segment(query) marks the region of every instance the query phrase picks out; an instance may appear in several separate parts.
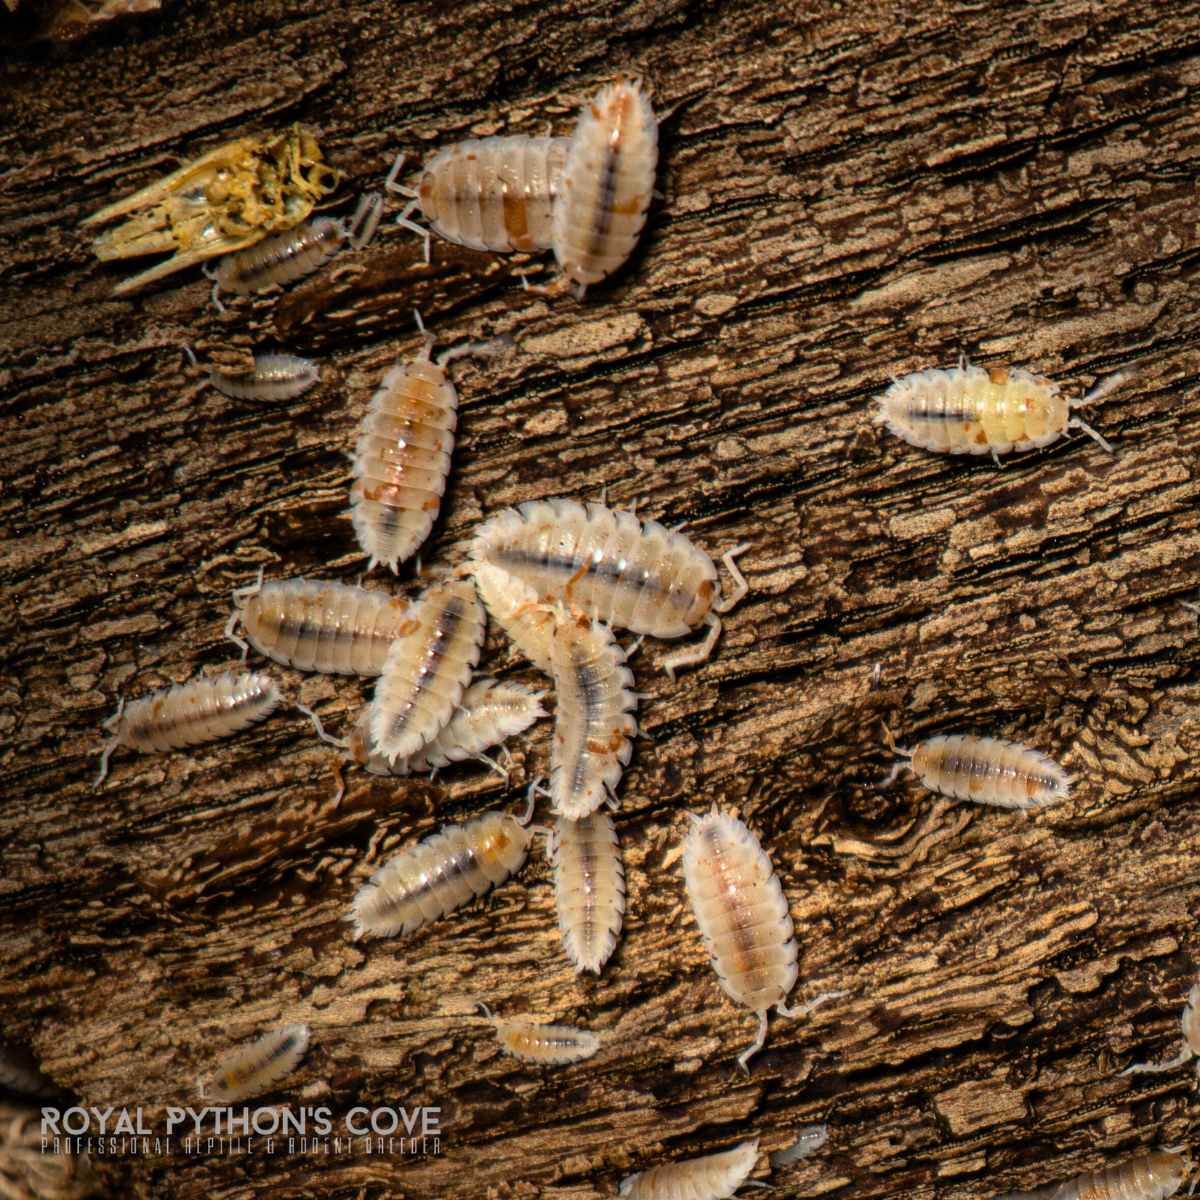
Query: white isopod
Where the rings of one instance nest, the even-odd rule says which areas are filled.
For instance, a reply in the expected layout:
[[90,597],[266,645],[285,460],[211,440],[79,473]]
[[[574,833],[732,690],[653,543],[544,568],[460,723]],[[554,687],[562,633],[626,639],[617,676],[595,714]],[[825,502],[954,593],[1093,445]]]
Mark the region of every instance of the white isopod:
[[683,865],[686,885],[695,917],[721,986],[734,1001],[758,1013],[760,1022],[756,1042],[737,1059],[739,1068],[748,1073],[747,1060],[764,1045],[770,1008],[785,1016],[804,1016],[826,1000],[845,994],[841,991],[824,993],[806,1005],[790,1009],[785,1002],[798,976],[797,950],[790,913],[777,876],[757,837],[738,818],[718,810],[716,804],[704,818],[691,817],[693,824],[684,844]]
[[527,659],[546,674],[552,674],[551,649],[558,620],[554,610],[539,601],[538,595],[518,577],[488,562],[475,562],[473,566],[473,575],[481,598],[491,616]]
[[488,812],[463,826],[449,825],[427,839],[401,851],[379,867],[354,898],[351,913],[345,919],[353,923],[355,940],[365,935],[381,938],[410,933],[452,912],[504,882],[524,864],[533,830],[525,828],[532,814],[532,804],[522,819],[503,812]]
[[1051,1185],[1030,1193],[1007,1193],[1013,1197],[1039,1197],[1052,1196],[1057,1200],[1165,1200],[1177,1191],[1194,1165],[1191,1160],[1183,1157],[1174,1148],[1155,1151],[1112,1167],[1086,1172],[1057,1186]]
[[727,1200],[748,1177],[758,1159],[758,1138],[742,1143],[730,1150],[715,1154],[663,1165],[628,1177],[621,1183],[618,1195],[626,1200]]
[[370,709],[370,731],[377,753],[392,763],[412,756],[441,732],[458,708],[480,654],[485,632],[486,613],[470,580],[453,580],[427,588],[401,625],[375,689]]
[[[371,676],[382,674],[389,652],[412,607],[406,598],[347,584],[298,578],[264,584],[262,569],[255,585],[233,591],[235,608],[224,633],[246,652],[249,646],[276,662],[304,671]],[[233,633],[240,622],[246,640]]]
[[239,676],[230,674],[201,678],[152,693],[127,705],[121,700],[117,713],[103,724],[116,734],[103,751],[99,774],[93,787],[98,788],[107,775],[109,756],[120,745],[144,754],[179,749],[230,736],[268,717],[280,703],[281,698],[274,680],[265,674],[247,673]]
[[824,1123],[806,1126],[800,1129],[794,1142],[787,1146],[770,1154],[769,1161],[772,1169],[778,1169],[802,1161],[823,1148],[828,1139],[827,1127]]
[[553,248],[564,273],[577,284],[577,294],[616,271],[632,253],[642,230],[653,193],[658,154],[658,124],[640,80],[619,80],[603,89],[582,109],[569,150],[553,217]]
[[[291,354],[268,353],[256,355],[254,369],[248,373],[233,373],[218,367],[207,367],[211,384],[230,398],[277,402],[297,397],[312,388],[320,379],[318,365],[310,360]],[[194,365],[198,365],[195,354],[185,344],[184,349]]]
[[955,799],[999,807],[1027,810],[1044,807],[1070,797],[1071,778],[1059,764],[1039,751],[1005,739],[967,735],[942,735],[921,742],[911,750],[894,746],[891,733],[886,731],[887,742],[895,753],[909,760],[897,763],[878,788],[890,786],[905,768],[911,769],[928,789]]
[[567,499],[529,502],[500,512],[479,527],[469,546],[472,571],[485,564],[497,567],[526,584],[541,601],[558,600],[575,606],[598,622],[667,640],[685,636],[703,622],[710,630],[702,645],[672,656],[663,665],[672,680],[677,669],[704,661],[709,656],[722,627],[718,614],[728,611],[749,589],[733,558],[747,547],[739,545],[722,556],[736,586],[727,600],[719,596],[717,571],[710,557],[677,531],[669,531],[654,520],[641,523],[633,514],[596,504],[582,505]]
[[598,811],[579,821],[556,818],[550,843],[558,920],[564,948],[577,973],[589,971],[598,975],[614,950],[622,925],[625,908],[625,881],[618,837],[611,814]]
[[269,1032],[221,1066],[208,1082],[206,1096],[204,1080],[199,1082],[202,1099],[215,1101],[219,1105],[226,1105],[260,1094],[293,1072],[307,1050],[310,1034],[306,1025],[292,1024]]
[[570,1064],[593,1056],[600,1048],[600,1039],[590,1031],[570,1026],[542,1025],[519,1021],[501,1021],[484,1002],[476,1001],[495,1028],[497,1040],[506,1053],[516,1058],[546,1064]]
[[1085,432],[1111,453],[1114,448],[1083,420],[1071,416],[1071,408],[1094,403],[1133,377],[1133,369],[1123,369],[1103,380],[1077,402],[1064,399],[1056,383],[1024,370],[960,365],[949,369],[930,369],[898,378],[878,399],[879,411],[873,420],[916,447],[943,453],[991,454],[999,465],[999,455],[1047,446],[1075,427]]
[[[1185,1064],[1194,1056],[1200,1058],[1200,981],[1192,989],[1183,1010],[1181,1021],[1184,1044],[1178,1055],[1170,1061],[1160,1064],[1143,1063],[1131,1065],[1119,1073],[1122,1076],[1136,1073],[1169,1071]],[[1200,1061],[1197,1065],[1197,1075],[1200,1080]]]

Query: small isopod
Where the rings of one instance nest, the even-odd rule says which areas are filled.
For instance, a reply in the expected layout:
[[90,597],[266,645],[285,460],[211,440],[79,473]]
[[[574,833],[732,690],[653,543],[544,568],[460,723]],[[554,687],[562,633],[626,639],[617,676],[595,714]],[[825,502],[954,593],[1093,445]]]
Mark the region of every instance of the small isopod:
[[748,1177],[758,1159],[758,1138],[742,1143],[733,1149],[716,1154],[659,1166],[626,1178],[620,1185],[618,1195],[629,1200],[727,1200]]
[[99,774],[94,786],[98,788],[108,773],[108,757],[120,745],[144,754],[184,748],[230,736],[268,717],[281,701],[276,682],[268,675],[247,673],[239,676],[229,674],[201,678],[150,694],[126,705],[123,698],[116,714],[103,723],[116,734],[103,751]]
[[[1170,1061],[1160,1064],[1143,1063],[1131,1065],[1119,1073],[1122,1076],[1146,1072],[1156,1073],[1174,1069],[1185,1064],[1194,1056],[1200,1057],[1200,995],[1200,982],[1192,988],[1183,1010],[1181,1022],[1184,1045],[1178,1055]],[[1200,1080],[1200,1063],[1197,1063],[1197,1075]]]
[[942,453],[991,454],[999,465],[999,455],[1048,446],[1074,428],[1083,430],[1111,454],[1114,447],[1086,423],[1070,414],[1072,409],[1098,401],[1133,377],[1134,371],[1128,367],[1102,380],[1079,400],[1069,401],[1061,395],[1057,383],[1024,370],[961,365],[950,369],[930,369],[898,378],[878,399],[879,411],[873,420],[914,446]]
[[889,748],[910,761],[897,762],[887,777],[877,786],[881,789],[891,785],[905,768],[911,769],[928,789],[954,799],[1000,807],[1026,810],[1042,808],[1070,797],[1071,778],[1059,764],[1039,751],[1005,739],[967,735],[942,735],[921,742],[911,750],[894,746],[891,733],[886,731]]
[[484,564],[495,566],[526,583],[541,601],[558,600],[574,605],[595,621],[664,639],[684,637],[703,622],[710,630],[702,645],[674,655],[663,666],[673,680],[675,670],[705,661],[721,632],[720,617],[744,596],[749,589],[733,558],[747,547],[739,545],[722,556],[736,586],[727,600],[719,596],[717,571],[710,557],[677,531],[669,531],[653,520],[642,523],[631,513],[564,499],[530,502],[499,512],[479,527],[469,546],[472,571]]
[[[300,396],[316,385],[320,377],[318,364],[297,355],[275,353],[255,355],[253,372],[247,373],[233,373],[218,367],[208,367],[209,379],[213,386],[231,398],[264,401],[282,401]],[[184,347],[192,361],[196,362],[195,356],[189,348]]]
[[748,1073],[747,1062],[765,1043],[770,1008],[785,1016],[803,1016],[822,1003],[845,993],[825,992],[806,1005],[790,1009],[785,1003],[798,975],[792,919],[776,873],[757,837],[738,818],[718,810],[716,804],[704,818],[692,817],[693,825],[684,843],[683,864],[686,885],[695,917],[721,986],[734,1001],[758,1013],[760,1022],[756,1042],[737,1059],[739,1068]]
[[495,1027],[497,1040],[504,1051],[515,1058],[546,1064],[570,1064],[593,1056],[599,1049],[601,1044],[597,1035],[587,1030],[568,1026],[535,1024],[521,1021],[508,1022],[498,1019],[485,1003],[476,1002]]
[[200,1085],[202,1098],[222,1104],[229,1104],[260,1094],[293,1072],[307,1050],[310,1034],[306,1025],[292,1024],[269,1032],[221,1066],[208,1082],[208,1095],[202,1080]]
[[577,822],[560,817],[556,819],[550,844],[558,920],[564,948],[577,973],[588,971],[598,975],[613,952],[622,926],[625,907],[625,881],[618,837],[612,817],[606,811],[598,811]]
[[546,674],[552,674],[551,650],[557,619],[553,610],[540,602],[536,593],[518,577],[488,562],[473,563],[473,575],[481,598],[491,616],[527,659]]
[[293,229],[262,240],[254,245],[222,258],[213,274],[215,299],[219,291],[240,295],[260,292],[273,285],[286,285],[316,272],[340,251],[347,237],[346,227],[341,220],[329,217],[320,217],[305,221]]
[[642,230],[653,193],[658,154],[658,124],[640,80],[619,80],[603,89],[582,109],[569,150],[553,217],[553,248],[564,273],[577,284],[577,294],[616,271],[632,253]]
[[804,1160],[824,1147],[828,1139],[828,1132],[825,1123],[806,1126],[799,1130],[796,1140],[790,1145],[770,1154],[769,1161],[772,1169],[778,1169]]
[[365,935],[381,938],[410,933],[452,912],[504,882],[524,865],[533,831],[525,827],[532,814],[532,804],[522,819],[503,812],[490,812],[463,825],[448,825],[432,836],[399,852],[378,868],[353,899],[351,914],[344,919],[353,923],[355,941]]
[[412,756],[441,732],[458,708],[479,657],[485,633],[486,615],[470,580],[454,580],[428,588],[402,623],[376,686],[370,710],[370,731],[377,753],[392,763]]
[[1045,1188],[1032,1193],[1016,1193],[1022,1195],[1040,1196],[1050,1191],[1057,1200],[1164,1200],[1178,1190],[1194,1164],[1171,1148],[1155,1151],[1115,1166],[1084,1173],[1059,1185],[1055,1189]]
[[[246,652],[249,646],[278,663],[304,671],[371,676],[381,674],[393,643],[412,606],[406,598],[347,584],[299,578],[263,584],[261,569],[257,584],[233,591],[235,608],[224,633]],[[234,635],[239,622],[246,639]]]

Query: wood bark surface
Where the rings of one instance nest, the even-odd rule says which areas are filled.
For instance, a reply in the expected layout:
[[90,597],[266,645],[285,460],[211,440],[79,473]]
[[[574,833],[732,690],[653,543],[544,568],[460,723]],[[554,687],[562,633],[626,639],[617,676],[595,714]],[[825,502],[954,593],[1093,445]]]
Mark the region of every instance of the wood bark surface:
[[[829,1121],[829,1149],[772,1177],[779,1195],[967,1197],[1036,1186],[1194,1136],[1194,1074],[1115,1077],[1129,1062],[1175,1055],[1183,1003],[1195,974],[1194,914],[1200,901],[1200,735],[1197,618],[1176,602],[1199,598],[1197,329],[1200,3],[1133,0],[824,0],[784,7],[766,0],[410,4],[167,0],[163,10],[60,46],[7,47],[0,68],[0,371],[4,393],[1,970],[4,1038],[30,1045],[50,1077],[88,1105],[143,1106],[151,1120],[195,1098],[194,1077],[268,1027],[304,1020],[314,1043],[287,1096],[292,1104],[441,1106],[440,1156],[105,1158],[93,1166],[117,1196],[601,1198],[630,1170],[723,1148],[754,1133],[775,1150],[807,1122]],[[90,789],[116,699],[239,664],[222,632],[231,590],[267,573],[353,579],[362,567],[345,513],[354,430],[383,371],[419,349],[413,306],[446,344],[514,332],[511,356],[456,364],[462,417],[447,501],[422,560],[442,568],[486,512],[541,496],[597,497],[676,524],[714,554],[743,540],[750,595],[730,613],[712,660],[670,685],[656,667],[675,646],[649,641],[633,660],[645,733],[620,790],[629,906],[621,943],[601,979],[575,977],[561,950],[545,853],[482,903],[409,938],[352,944],[342,919],[354,890],[400,845],[492,806],[520,807],[522,787],[549,763],[550,723],[517,744],[509,786],[473,767],[397,783],[353,773],[343,805],[332,806],[331,752],[290,709],[237,739],[153,758],[118,751],[105,790]],[[389,218],[374,245],[284,293],[236,300],[219,316],[197,269],[126,298],[111,289],[143,264],[97,264],[80,219],[224,140],[302,121],[344,175],[334,212],[379,182],[399,149],[419,160],[465,136],[570,131],[582,100],[618,72],[646,75],[662,118],[659,200],[628,269],[579,301],[522,291],[516,270],[549,278],[552,260],[479,255],[435,240],[433,259]],[[689,818],[718,799],[739,808],[770,846],[798,928],[801,974],[794,1001],[834,986],[849,994],[799,1021],[776,1017],[748,1079],[732,1069],[756,1022],[722,994],[689,914],[678,861]],[[1089,414],[1116,454],[1080,435],[996,465],[919,452],[872,425],[872,399],[894,374],[954,362],[962,351],[984,364],[1026,363],[1075,393],[1134,358],[1141,376]],[[954,731],[1012,737],[1054,755],[1079,778],[1073,799],[1033,817],[936,801],[911,779],[881,794],[883,719],[903,743]],[[250,348],[277,344],[321,359],[322,384],[278,407],[226,399],[186,363],[183,342],[213,363],[248,363]],[[502,1058],[471,997],[512,1016],[587,1024],[606,1044],[593,1061],[553,1071]],[[370,685],[269,668],[335,730],[349,727]],[[493,630],[482,665],[537,683]]]

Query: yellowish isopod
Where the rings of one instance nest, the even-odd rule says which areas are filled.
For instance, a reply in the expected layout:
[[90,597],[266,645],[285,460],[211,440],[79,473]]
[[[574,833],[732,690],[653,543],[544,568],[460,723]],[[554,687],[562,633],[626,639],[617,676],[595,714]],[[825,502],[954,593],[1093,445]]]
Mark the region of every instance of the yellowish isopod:
[[208,1083],[206,1096],[204,1083],[199,1084],[202,1098],[214,1101],[219,1105],[227,1105],[261,1093],[293,1072],[307,1050],[310,1034],[306,1025],[293,1024],[268,1032],[251,1046],[221,1066]]
[[613,952],[622,926],[625,907],[625,881],[618,837],[612,817],[606,811],[597,811],[579,821],[571,821],[562,817],[556,818],[549,849],[553,864],[557,914],[564,948],[577,973],[588,971],[598,975]]
[[1171,1148],[1152,1152],[1116,1166],[1084,1173],[1054,1188],[1040,1189],[1041,1193],[1051,1191],[1056,1200],[1165,1200],[1177,1191],[1194,1164]]
[[498,1019],[484,1002],[477,1002],[495,1028],[498,1042],[505,1052],[514,1057],[527,1061],[557,1065],[573,1063],[593,1056],[600,1048],[600,1039],[590,1031],[569,1026],[541,1025],[521,1021],[508,1022]]
[[659,1166],[626,1178],[620,1185],[618,1195],[626,1200],[727,1200],[748,1177],[758,1159],[758,1138],[742,1143],[733,1149],[716,1154]]
[[488,562],[475,562],[473,566],[473,575],[480,595],[490,615],[527,659],[546,674],[552,674],[551,648],[558,621],[554,610],[540,602],[537,593],[519,578]]

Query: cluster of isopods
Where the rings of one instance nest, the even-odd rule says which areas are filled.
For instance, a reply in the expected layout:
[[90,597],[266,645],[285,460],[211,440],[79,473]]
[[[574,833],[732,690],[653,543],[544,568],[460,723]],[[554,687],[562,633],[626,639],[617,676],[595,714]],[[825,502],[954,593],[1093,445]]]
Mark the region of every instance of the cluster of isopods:
[[[733,547],[721,555],[732,585],[724,596],[714,559],[678,530],[596,503],[544,498],[488,516],[463,548],[463,562],[439,574],[415,600],[358,585],[294,578],[238,588],[226,634],[242,648],[298,670],[376,678],[373,697],[344,739],[330,736],[313,710],[301,708],[345,760],[379,775],[402,776],[474,758],[507,776],[490,752],[546,715],[544,691],[476,674],[489,616],[531,664],[550,677],[556,700],[548,785],[534,778],[523,815],[491,810],[409,846],[385,861],[351,899],[347,917],[354,938],[404,936],[482,896],[521,870],[536,833],[547,833],[563,950],[577,972],[601,973],[620,937],[627,898],[614,818],[621,776],[633,753],[639,698],[617,630],[671,641],[705,630],[699,642],[665,659],[666,674],[704,662],[720,637],[722,615],[748,592]],[[586,104],[572,137],[498,137],[462,142],[435,155],[414,190],[397,184],[402,156],[385,185],[412,198],[397,220],[430,240],[430,232],[410,219],[418,208],[434,234],[469,247],[497,252],[551,250],[577,294],[616,271],[635,249],[654,192],[658,123],[641,82],[617,80]],[[395,572],[418,552],[437,520],[453,453],[458,394],[445,369],[457,357],[501,353],[504,340],[456,347],[433,359],[429,336],[421,357],[388,371],[370,402],[355,453],[350,515],[364,557]],[[722,989],[759,1019],[756,1039],[736,1060],[742,1071],[766,1040],[769,1011],[796,1018],[844,992],[830,990],[795,1008],[787,1003],[798,978],[797,947],[787,898],[761,841],[736,815],[715,805],[693,821],[682,849],[683,878],[697,925]],[[878,400],[877,421],[915,446],[943,452],[1003,454],[1047,445],[1077,427],[1111,452],[1111,444],[1080,420],[1050,380],[1027,371],[960,365],[897,378]],[[1060,765],[1034,749],[999,738],[952,734],[897,750],[898,761],[882,787],[908,768],[931,790],[957,800],[1030,811],[1068,797],[1071,780]],[[114,738],[103,751],[98,786],[117,745],[147,753],[180,748],[237,733],[272,714],[282,697],[270,676],[248,672],[196,680],[122,705],[108,723]],[[213,274],[213,296],[255,292],[311,274],[343,249],[368,247],[383,217],[383,193],[364,195],[350,221],[318,216],[223,258]],[[657,1167],[625,1179],[619,1194],[644,1200],[729,1197],[747,1179],[760,1157],[757,1139],[710,1156]],[[209,1099],[228,1103],[266,1091],[296,1069],[310,1042],[307,1026],[275,1028],[199,1083]],[[1170,1149],[1057,1186],[1059,1199],[1160,1200],[1177,1189],[1192,1164]],[[504,1020],[475,1000],[509,1055],[544,1064],[571,1064],[598,1053],[601,1039],[585,1028]],[[317,365],[291,355],[263,355],[249,376],[211,369],[210,382],[232,397],[277,400],[297,396],[318,380]],[[775,1170],[799,1160],[825,1143],[824,1126],[802,1130],[794,1144],[769,1156]],[[1185,1051],[1163,1070],[1200,1053],[1199,984],[1184,1014]],[[1127,369],[1102,381],[1077,404],[1098,400],[1131,376]],[[553,829],[530,824],[539,797],[550,800]]]

